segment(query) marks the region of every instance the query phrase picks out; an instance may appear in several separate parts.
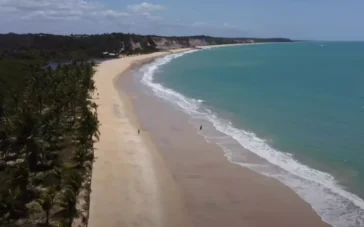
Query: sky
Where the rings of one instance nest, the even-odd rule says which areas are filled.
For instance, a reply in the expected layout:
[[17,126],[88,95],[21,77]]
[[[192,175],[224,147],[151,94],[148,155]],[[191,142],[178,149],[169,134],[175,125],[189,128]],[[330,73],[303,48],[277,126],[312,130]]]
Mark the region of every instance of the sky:
[[192,35],[207,35],[225,37],[284,37],[303,40],[364,40],[364,0],[358,0],[154,0],[148,1],[124,0],[0,0],[0,33],[6,33],[10,32],[21,33],[87,34],[118,32],[175,36]]

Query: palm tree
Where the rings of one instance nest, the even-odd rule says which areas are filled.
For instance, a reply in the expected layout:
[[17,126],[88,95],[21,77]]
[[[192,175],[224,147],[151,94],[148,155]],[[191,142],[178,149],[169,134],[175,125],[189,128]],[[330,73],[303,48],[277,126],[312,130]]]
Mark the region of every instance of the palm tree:
[[49,221],[50,211],[52,208],[54,204],[54,200],[56,193],[56,192],[55,188],[51,187],[51,188],[41,195],[41,197],[36,200],[37,202],[42,208],[45,213],[45,225],[47,226],[49,225]]
[[93,157],[88,150],[82,147],[80,147],[75,153],[73,159],[76,162],[77,166],[77,167],[81,168],[85,167],[86,160],[87,161],[92,161]]
[[7,137],[6,139],[2,141],[2,145],[6,146],[4,150],[15,150],[12,148],[18,148],[16,156],[18,156],[24,153],[28,161],[28,166],[32,172],[36,169],[38,161],[42,159],[42,153],[46,144],[46,142],[40,138],[42,128],[39,124],[39,119],[34,116],[29,110],[20,109],[17,115],[7,119],[5,125]]
[[62,199],[61,200],[60,205],[63,209],[62,211],[67,219],[68,220],[67,223],[68,226],[71,227],[72,225],[73,218],[78,217],[78,211],[76,208],[77,201],[76,197],[76,193],[73,191],[71,187],[67,187],[69,188],[66,188],[62,195]]
[[25,193],[26,192],[29,181],[29,173],[27,163],[23,163],[18,165],[17,166],[16,164],[15,169],[12,174],[12,178],[10,183],[12,186],[12,188],[16,188],[18,187],[20,189],[21,193]]
[[26,208],[25,205],[21,199],[21,198],[23,194],[19,187],[14,188],[16,189],[8,189],[6,193],[5,192],[4,197],[0,203],[0,206],[2,209],[7,211],[4,216],[5,219],[17,219],[20,217],[24,216],[26,212]]
[[67,187],[72,189],[74,193],[78,193],[81,187],[83,179],[80,171],[73,169],[64,169],[63,172],[62,178],[63,182],[62,183]]

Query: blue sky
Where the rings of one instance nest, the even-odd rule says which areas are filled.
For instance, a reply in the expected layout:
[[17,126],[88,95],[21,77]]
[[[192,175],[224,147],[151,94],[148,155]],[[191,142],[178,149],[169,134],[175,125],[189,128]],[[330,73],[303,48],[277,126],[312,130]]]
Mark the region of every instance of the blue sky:
[[0,33],[13,32],[21,33],[36,32],[42,32],[62,34],[83,33],[130,32],[144,34],[173,35],[205,35],[235,37],[286,37],[294,39],[331,40],[364,40],[364,1],[360,0],[156,0],[150,1],[120,0],[0,0]]

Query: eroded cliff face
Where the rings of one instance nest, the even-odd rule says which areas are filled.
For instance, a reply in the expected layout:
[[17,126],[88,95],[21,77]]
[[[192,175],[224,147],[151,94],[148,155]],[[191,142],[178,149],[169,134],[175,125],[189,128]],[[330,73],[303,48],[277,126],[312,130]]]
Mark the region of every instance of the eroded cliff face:
[[190,45],[188,42],[188,40],[183,40],[183,41],[175,39],[169,38],[164,38],[154,37],[153,40],[156,45],[156,48],[160,50],[166,50],[180,48],[189,47]]
[[212,40],[207,40],[203,38],[198,38],[178,37],[154,37],[152,38],[156,46],[156,48],[160,50],[167,50],[180,48],[184,48],[200,46],[213,45],[218,44]]
[[[157,50],[168,50],[180,48],[184,48],[210,45],[225,44],[247,43],[264,42],[274,42],[274,39],[261,39],[239,38],[220,38],[204,36],[182,37],[168,37],[150,36],[146,43],[142,44],[155,48]],[[278,42],[287,42],[291,40],[277,39]],[[132,41],[133,45],[134,46],[136,41]],[[143,48],[143,45],[141,45],[138,47]]]
[[[125,43],[125,50],[131,52],[143,52],[147,49],[153,49],[156,51],[161,51],[174,49],[181,48],[191,47],[195,44],[191,44],[188,38],[177,38],[157,37],[150,37],[149,39],[137,40],[130,38],[129,42]],[[199,43],[205,43],[203,42],[198,42]],[[196,42],[192,42],[192,43],[196,43]]]

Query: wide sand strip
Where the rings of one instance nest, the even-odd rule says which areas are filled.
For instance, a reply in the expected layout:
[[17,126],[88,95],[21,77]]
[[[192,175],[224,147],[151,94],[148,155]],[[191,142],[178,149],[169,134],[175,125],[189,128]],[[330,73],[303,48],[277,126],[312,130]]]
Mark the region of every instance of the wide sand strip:
[[[138,135],[138,125],[131,119],[132,111],[126,96],[119,93],[116,89],[114,83],[119,75],[127,70],[135,64],[150,61],[155,58],[170,53],[164,52],[128,57],[106,61],[97,66],[94,78],[98,94],[96,98],[98,116],[100,123],[100,140],[95,146],[95,162],[93,166],[91,192],[89,227],[99,227],[103,226],[112,227],[145,226],[152,227],[189,226],[186,222],[184,215],[183,203],[177,188],[172,177],[167,170],[162,159],[154,148],[148,137]],[[173,52],[185,51],[187,49],[173,50]]]

